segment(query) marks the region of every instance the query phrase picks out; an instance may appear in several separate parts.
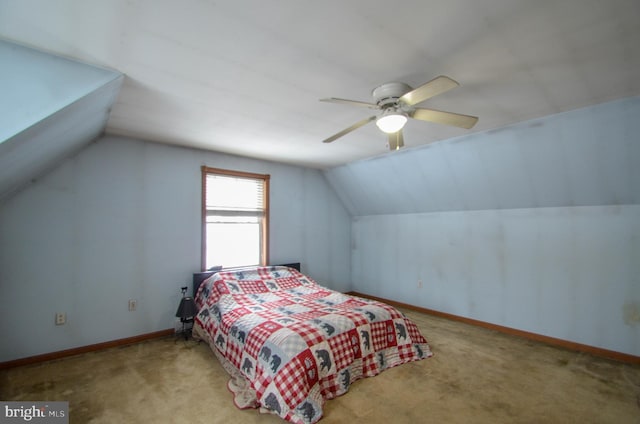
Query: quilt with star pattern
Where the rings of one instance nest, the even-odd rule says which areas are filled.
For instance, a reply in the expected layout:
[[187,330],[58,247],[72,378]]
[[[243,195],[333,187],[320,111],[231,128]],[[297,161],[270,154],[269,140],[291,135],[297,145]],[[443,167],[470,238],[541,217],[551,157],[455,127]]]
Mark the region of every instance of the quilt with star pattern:
[[308,424],[320,421],[325,400],[344,394],[353,382],[364,377],[372,377],[391,367],[432,356],[428,343],[414,323],[396,308],[380,302],[347,295],[319,285],[309,277],[292,268],[277,266],[219,272],[214,274],[200,286],[195,298],[198,311],[194,325],[194,336],[206,340],[230,376],[229,389],[233,392],[235,405],[242,408],[252,407],[275,414],[292,423]]

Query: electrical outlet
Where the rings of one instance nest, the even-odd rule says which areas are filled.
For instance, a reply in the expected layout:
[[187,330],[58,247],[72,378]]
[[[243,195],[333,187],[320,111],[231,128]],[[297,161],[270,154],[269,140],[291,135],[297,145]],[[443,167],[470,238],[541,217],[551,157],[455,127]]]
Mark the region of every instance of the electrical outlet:
[[418,288],[422,288],[423,287],[423,283],[422,280],[418,280],[417,285]]
[[130,299],[128,302],[128,310],[131,311],[135,311],[137,307],[137,301],[133,299]]
[[55,316],[55,325],[64,325],[66,322],[66,313],[56,313]]

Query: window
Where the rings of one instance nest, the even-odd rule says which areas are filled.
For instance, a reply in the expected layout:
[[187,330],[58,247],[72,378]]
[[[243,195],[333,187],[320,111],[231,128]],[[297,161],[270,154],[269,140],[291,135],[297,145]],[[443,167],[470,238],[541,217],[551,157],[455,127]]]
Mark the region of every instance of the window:
[[202,166],[202,256],[203,270],[219,265],[226,267],[257,265],[267,265],[268,259],[269,175],[256,174],[212,168]]

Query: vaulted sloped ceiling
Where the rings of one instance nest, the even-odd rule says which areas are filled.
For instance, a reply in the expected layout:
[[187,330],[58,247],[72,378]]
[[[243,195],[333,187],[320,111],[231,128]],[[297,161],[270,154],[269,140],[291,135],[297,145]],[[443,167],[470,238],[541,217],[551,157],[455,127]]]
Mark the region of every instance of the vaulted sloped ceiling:
[[403,150],[375,158],[355,162],[325,171],[327,179],[337,192],[351,214],[355,216],[450,211],[578,206],[640,204],[640,119],[640,97],[633,97],[554,115],[479,134],[473,134],[430,145]]
[[334,0],[312,1],[278,0],[207,1],[203,0],[0,0],[0,37],[123,72],[127,77],[105,128],[107,133],[324,169],[386,153],[386,137],[371,123],[328,145],[320,141],[373,114],[361,108],[319,102],[319,98],[334,97],[371,101],[371,89],[388,81],[400,81],[415,87],[441,74],[455,78],[462,86],[426,101],[423,106],[478,116],[480,122],[470,130],[411,120],[405,130],[405,144],[413,147],[468,134],[493,130],[515,123],[640,94],[640,0]]
[[[0,51],[0,131],[5,131],[0,149],[0,199],[104,132],[117,135],[326,169],[326,175],[353,215],[629,203],[638,202],[638,150],[636,146],[640,65],[640,3],[636,0],[585,1],[477,0],[400,1],[366,0],[311,2],[272,1],[212,2],[198,0],[154,1],[17,0],[0,2],[0,37],[108,69],[104,69],[2,43]],[[444,73],[458,80],[462,86],[428,101],[422,106],[477,115],[481,121],[470,131],[411,119],[405,128],[406,151],[388,152],[386,138],[372,123],[328,145],[320,141],[371,114],[359,108],[318,102],[320,98],[333,96],[368,101],[371,89],[384,82],[401,81],[416,86]]]
[[64,158],[76,152],[103,133],[111,107],[117,97],[123,78],[121,73],[88,65],[45,53],[29,48],[0,40],[0,117],[0,200],[6,197],[56,165]]

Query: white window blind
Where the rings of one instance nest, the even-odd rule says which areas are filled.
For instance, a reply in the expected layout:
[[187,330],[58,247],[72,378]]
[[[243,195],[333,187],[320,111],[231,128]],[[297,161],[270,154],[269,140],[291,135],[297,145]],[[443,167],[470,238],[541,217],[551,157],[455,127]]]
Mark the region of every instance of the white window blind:
[[264,185],[263,180],[259,179],[218,175],[214,174],[208,173],[206,177],[206,208],[208,212],[226,215],[245,215],[260,216],[264,214],[265,205],[264,198]]
[[203,246],[203,261],[204,269],[219,265],[226,267],[257,265],[266,263],[268,203],[268,175],[249,174],[233,171],[216,170],[203,167],[203,219],[204,223]]

